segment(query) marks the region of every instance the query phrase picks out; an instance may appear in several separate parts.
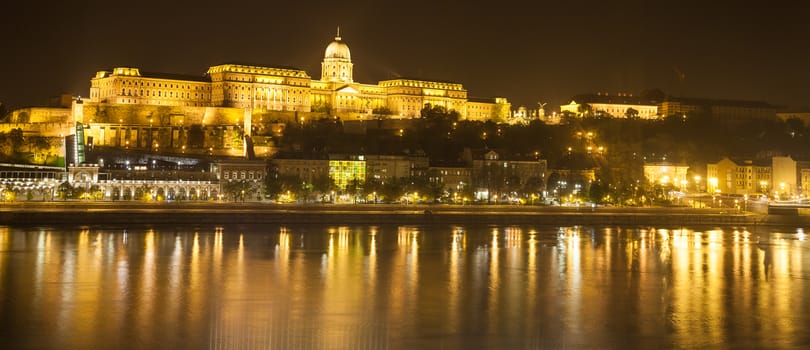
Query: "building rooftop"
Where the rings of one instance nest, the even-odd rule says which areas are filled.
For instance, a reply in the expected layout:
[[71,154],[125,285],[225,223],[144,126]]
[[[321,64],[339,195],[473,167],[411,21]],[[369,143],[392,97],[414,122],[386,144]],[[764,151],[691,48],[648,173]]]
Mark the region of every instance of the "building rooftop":
[[667,97],[664,102],[695,105],[716,106],[752,108],[777,109],[780,107],[761,101],[737,100],[715,99],[694,98],[674,97]]
[[187,75],[179,74],[168,73],[152,72],[144,72],[140,74],[143,77],[160,79],[177,80],[191,81],[202,82],[211,82],[210,77],[206,76]]
[[634,96],[630,94],[580,94],[572,97],[571,100],[577,103],[592,103],[615,104],[645,105],[655,106],[658,102],[638,96]]

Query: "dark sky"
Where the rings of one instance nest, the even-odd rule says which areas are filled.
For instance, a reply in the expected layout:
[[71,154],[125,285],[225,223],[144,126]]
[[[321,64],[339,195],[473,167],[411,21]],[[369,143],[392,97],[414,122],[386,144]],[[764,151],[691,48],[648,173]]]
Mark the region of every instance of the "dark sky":
[[[689,1],[506,1],[339,1],[317,2],[301,0],[273,1],[128,1],[117,5],[112,1],[31,1],[1,5],[0,25],[0,101],[14,107],[45,104],[48,97],[64,93],[87,96],[90,79],[97,70],[121,66],[135,66],[144,71],[201,75],[212,65],[231,61],[304,68],[314,78],[319,78],[322,55],[339,24],[344,41],[349,45],[355,67],[355,81],[370,83],[396,76],[414,77],[462,82],[472,97],[506,96],[515,105],[535,106],[539,100],[557,106],[574,94],[602,91],[635,93],[657,87],[669,94],[696,97],[761,100],[794,108],[810,107],[810,5],[799,2]],[[676,70],[686,74],[684,84],[678,82]]]

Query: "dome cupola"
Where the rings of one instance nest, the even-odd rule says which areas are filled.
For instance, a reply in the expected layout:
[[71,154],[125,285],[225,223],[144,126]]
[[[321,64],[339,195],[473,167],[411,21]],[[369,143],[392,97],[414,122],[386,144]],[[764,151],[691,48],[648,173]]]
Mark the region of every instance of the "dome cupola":
[[338,26],[336,38],[327,46],[322,64],[322,70],[321,81],[349,83],[353,82],[352,74],[353,66],[351,59],[350,51],[348,47],[341,39],[340,32]]
[[341,39],[338,28],[337,34],[334,40],[326,47],[324,58],[333,58],[351,60],[350,51],[348,45],[341,41]]

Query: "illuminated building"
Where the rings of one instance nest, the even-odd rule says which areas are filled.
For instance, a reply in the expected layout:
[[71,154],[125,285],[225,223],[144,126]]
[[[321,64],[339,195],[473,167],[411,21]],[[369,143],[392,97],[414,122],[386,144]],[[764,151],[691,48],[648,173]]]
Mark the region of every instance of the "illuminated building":
[[458,193],[468,187],[472,182],[471,168],[469,166],[460,164],[437,164],[429,167],[427,175],[430,182],[441,186],[442,190],[451,193]]
[[346,189],[347,185],[355,181],[360,183],[364,183],[366,178],[366,163],[364,155],[358,155],[356,156],[330,156],[329,163],[329,175],[339,189]]
[[631,94],[621,93],[613,95],[598,93],[574,96],[570,103],[560,106],[561,113],[570,114],[577,116],[584,116],[588,114],[596,116],[619,118],[628,118],[655,119],[659,117],[658,109],[658,105],[653,101],[639,97],[635,97]]
[[397,180],[403,178],[408,178],[416,175],[428,168],[428,158],[424,156],[385,155],[365,155],[366,165],[366,176],[368,180],[378,181],[384,183],[387,181]]
[[806,197],[810,191],[810,173],[807,172],[810,170],[810,161],[806,158],[790,156],[778,156],[772,158],[772,177],[771,181],[773,192],[783,198],[795,196],[802,196]]
[[510,115],[510,104],[505,98],[485,99],[469,99],[464,85],[457,83],[418,79],[399,78],[381,81],[377,84],[364,84],[353,81],[353,65],[348,45],[342,41],[339,33],[326,48],[321,66],[321,80],[315,80],[305,70],[289,67],[270,67],[230,63],[210,67],[204,76],[194,77],[157,73],[145,73],[134,67],[118,67],[108,71],[99,71],[91,80],[90,103],[199,107],[230,107],[246,109],[246,115],[271,111],[328,112],[348,119],[361,118],[377,110],[386,110],[393,116],[407,118],[420,117],[420,111],[426,103],[459,112],[462,118],[478,120],[505,120]]
[[775,118],[778,107],[759,101],[729,100],[721,100],[690,98],[679,98],[669,97],[660,103],[659,108],[660,115],[663,117],[675,115],[677,116],[693,114],[699,114],[710,115],[722,121],[737,121],[755,119],[762,119]]
[[797,183],[798,177],[797,164],[796,160],[789,157],[772,157],[772,171],[771,184],[773,184],[773,190],[779,192],[780,196],[791,196],[798,193]]
[[688,166],[684,164],[673,164],[665,162],[652,162],[643,164],[643,174],[650,184],[660,184],[665,185],[670,184],[677,188],[680,188],[686,186]]
[[707,163],[707,192],[712,193],[735,194],[755,194],[767,193],[772,183],[770,162],[765,162],[749,160],[734,160],[726,157],[715,163]]
[[796,160],[796,174],[798,185],[798,187],[795,194],[796,194],[802,197],[810,197],[810,159],[804,157]]
[[[493,195],[501,195],[502,200],[512,193],[505,188],[512,188],[511,192],[517,192],[514,190],[522,187],[531,181],[541,184],[545,187],[546,180],[547,164],[546,160],[529,157],[515,157],[505,158],[493,150],[479,150],[475,152],[466,149],[462,157],[471,164],[471,174],[478,184],[477,193],[485,193],[484,198]],[[494,193],[496,188],[503,188],[502,193]]]
[[777,118],[785,122],[792,119],[796,119],[801,121],[805,127],[810,126],[810,112],[780,112],[776,114]]
[[329,159],[326,154],[316,153],[293,153],[283,152],[275,155],[271,162],[271,172],[272,176],[288,176],[295,177],[304,182],[311,183],[318,177],[329,175]]

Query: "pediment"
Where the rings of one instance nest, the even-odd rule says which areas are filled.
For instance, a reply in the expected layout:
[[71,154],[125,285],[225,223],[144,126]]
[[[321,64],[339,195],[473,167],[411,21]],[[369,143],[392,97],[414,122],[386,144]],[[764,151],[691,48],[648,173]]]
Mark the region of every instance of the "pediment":
[[336,92],[350,94],[355,94],[359,93],[358,91],[349,85],[345,85],[345,86],[340,87],[335,90]]

